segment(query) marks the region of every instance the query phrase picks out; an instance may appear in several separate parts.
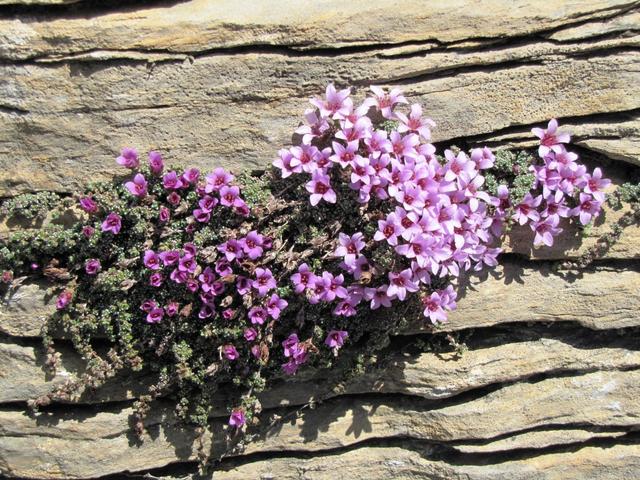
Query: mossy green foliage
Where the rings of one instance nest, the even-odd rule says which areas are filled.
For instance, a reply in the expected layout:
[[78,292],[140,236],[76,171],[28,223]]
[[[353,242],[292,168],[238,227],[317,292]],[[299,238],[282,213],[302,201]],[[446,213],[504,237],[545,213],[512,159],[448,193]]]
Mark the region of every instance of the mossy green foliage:
[[[381,201],[366,208],[357,202],[346,181],[335,180],[339,202],[334,205],[323,202],[311,208],[301,175],[281,180],[275,172],[243,173],[237,176],[243,196],[253,212],[249,218],[215,214],[209,223],[197,225],[192,235],[185,232],[198,199],[194,190],[183,196],[180,205],[172,209],[170,223],[158,223],[158,213],[167,196],[159,178],[143,171],[149,181],[149,194],[142,200],[134,198],[119,182],[90,184],[84,194],[91,194],[102,210],[68,229],[55,224],[39,230],[16,232],[0,242],[0,269],[14,272],[14,276],[43,275],[49,279],[54,293],[71,287],[75,299],[68,309],[54,314],[43,333],[50,366],[57,366],[50,333],[57,329],[66,332],[88,363],[87,372],[76,385],[68,385],[32,403],[36,408],[52,401],[74,399],[88,387],[96,387],[122,370],[147,370],[155,373],[157,381],[136,404],[135,430],[142,433],[148,404],[160,395],[173,397],[179,417],[204,427],[212,407],[244,407],[249,421],[254,415],[256,394],[284,376],[280,366],[284,361],[280,344],[292,331],[315,347],[309,361],[303,368],[320,371],[335,388],[384,359],[394,350],[393,335],[415,322],[424,322],[418,297],[393,309],[370,310],[361,307],[354,317],[332,316],[333,305],[309,303],[306,298],[294,294],[288,279],[304,261],[315,271],[337,271],[339,261],[326,254],[334,250],[338,232],[362,232],[370,238],[387,209]],[[259,360],[248,353],[242,330],[247,326],[247,305],[232,304],[238,314],[226,321],[220,314],[208,319],[198,319],[197,297],[176,284],[166,281],[161,289],[148,285],[149,273],[141,260],[145,249],[160,251],[179,248],[187,241],[198,246],[200,264],[212,264],[218,256],[215,246],[230,238],[239,238],[254,228],[274,241],[262,264],[271,269],[278,282],[278,294],[290,303],[261,345],[264,350]],[[488,191],[494,195],[499,184],[507,185],[516,203],[529,191],[534,179],[529,169],[535,157],[527,152],[498,151],[494,168],[484,172]],[[39,199],[7,201],[2,208],[9,215],[23,215],[21,204],[37,216],[45,204],[50,211],[69,206],[69,199],[39,193]],[[146,324],[140,305],[149,297],[164,305],[171,300],[180,303],[180,314],[156,324]],[[387,242],[377,242],[367,254],[379,271],[403,267]],[[337,356],[322,344],[328,331],[348,330],[348,342]],[[455,336],[440,337],[434,344],[419,338],[420,348],[452,348],[462,354],[465,346]],[[121,234],[101,233],[101,223],[107,212],[115,212],[123,217]],[[237,362],[224,361],[218,347],[229,343],[245,349]],[[92,348],[92,340],[98,337],[109,339],[113,346],[108,355],[100,357]],[[88,276],[83,269],[86,259],[99,258],[103,270],[96,276]],[[620,194],[620,201],[637,201],[640,197],[640,187],[629,186]],[[89,239],[81,231],[88,225],[96,231]],[[433,290],[447,283],[448,279],[434,280]],[[333,169],[332,175],[341,175],[341,169]],[[41,267],[35,271],[30,267],[35,262]],[[248,272],[257,265],[247,265]]]

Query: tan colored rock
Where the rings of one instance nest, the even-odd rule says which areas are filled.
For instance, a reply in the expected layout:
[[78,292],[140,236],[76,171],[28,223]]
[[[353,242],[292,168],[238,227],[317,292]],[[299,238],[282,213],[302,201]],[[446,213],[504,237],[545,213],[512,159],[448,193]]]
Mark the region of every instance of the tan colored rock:
[[[640,352],[633,350],[634,342],[612,339],[607,346],[594,346],[586,332],[575,333],[560,329],[541,331],[532,329],[531,337],[542,336],[538,339],[519,341],[516,333],[504,338],[505,344],[476,347],[459,356],[452,353],[424,353],[417,355],[399,355],[383,360],[383,367],[362,375],[353,381],[335,388],[335,380],[326,378],[324,373],[316,374],[309,372],[303,377],[298,376],[279,382],[259,396],[264,408],[300,405],[333,397],[342,394],[354,394],[374,392],[407,394],[430,399],[444,399],[467,391],[505,382],[519,381],[544,373],[555,373],[579,370],[606,370],[640,368]],[[43,349],[0,342],[0,402],[23,402],[49,392],[57,385],[75,377],[84,370],[85,362],[71,350],[63,347],[58,349],[61,354],[61,367],[57,375],[51,379],[44,369]],[[126,400],[139,397],[156,377],[152,375],[126,372],[96,391],[79,399],[82,404]],[[218,409],[215,414],[224,416],[227,412]]]
[[577,20],[607,18],[623,12],[634,2],[627,0],[595,0],[587,4],[573,0],[563,0],[551,3],[528,0],[509,2],[491,0],[480,9],[470,9],[464,0],[421,2],[409,0],[400,3],[384,0],[373,3],[359,0],[346,4],[334,0],[322,3],[301,4],[295,1],[280,2],[277,6],[267,0],[253,1],[250,9],[239,3],[227,0],[213,4],[205,0],[193,0],[168,6],[155,6],[122,13],[118,12],[96,15],[90,23],[81,18],[48,19],[45,15],[26,22],[21,18],[0,21],[0,56],[9,59],[24,59],[56,53],[70,53],[95,49],[123,49],[158,50],[185,53],[194,53],[218,48],[252,45],[278,45],[312,49],[325,47],[340,48],[353,46],[436,40],[440,42],[463,41],[476,36],[478,24],[483,26],[482,36],[486,38],[522,35],[573,24]]
[[514,435],[505,438],[487,442],[458,444],[454,446],[455,450],[465,453],[488,453],[503,452],[525,448],[529,449],[533,448],[537,449],[541,449],[552,446],[563,445],[568,445],[585,442],[593,439],[612,438],[617,438],[628,434],[628,431],[623,430],[609,431],[596,431],[581,429],[569,429],[549,430],[537,430]]
[[640,31],[640,13],[636,10],[631,10],[625,14],[606,19],[599,21],[594,21],[563,29],[554,32],[547,38],[557,41],[564,42],[580,40],[596,36],[618,33],[622,34],[631,32]]
[[0,0],[0,5],[55,5],[77,3],[85,0]]
[[[509,385],[481,397],[460,403],[434,405],[410,399],[374,400],[345,399],[326,403],[313,410],[305,410],[299,417],[288,415],[246,445],[243,453],[285,451],[318,451],[357,444],[367,439],[398,437],[451,442],[462,440],[485,439],[540,427],[578,424],[622,428],[637,428],[640,411],[640,371],[597,372],[574,377],[549,378],[538,382]],[[95,412],[69,409],[66,413],[42,413],[31,419],[20,411],[0,410],[0,472],[10,476],[46,478],[87,478],[125,471],[143,470],[194,458],[193,429],[179,427],[169,409],[153,410],[149,416],[149,433],[142,443],[132,449],[128,419],[131,410]],[[214,455],[222,453],[221,423],[214,424]]]
[[[44,353],[44,348],[38,348],[8,343],[0,343],[0,403],[9,402],[23,402],[49,393],[62,383],[75,380],[85,371],[86,363],[76,352],[69,348],[57,346],[57,350],[61,355],[61,361],[55,375],[51,375],[45,368],[46,359]],[[107,381],[100,389],[95,392],[88,391],[79,399],[79,403],[101,403],[131,399],[146,393],[152,377],[126,371],[126,374]]]
[[[437,331],[451,331],[490,326],[503,323],[530,322],[534,321],[545,322],[570,321],[595,330],[623,328],[640,325],[640,273],[629,270],[603,268],[595,271],[553,273],[545,264],[535,270],[513,264],[507,264],[472,278],[468,288],[459,298],[456,311],[449,313],[449,322],[437,327]],[[412,334],[425,329],[426,324],[421,319],[415,326],[404,333]]]
[[[0,66],[0,74],[8,80],[0,85],[0,126],[0,168],[0,193],[5,195],[41,189],[69,190],[83,186],[88,179],[108,179],[121,172],[113,160],[122,146],[135,145],[141,150],[160,149],[171,162],[211,169],[218,164],[235,169],[267,167],[280,147],[290,145],[292,132],[301,120],[309,96],[320,94],[328,81],[357,86],[361,96],[369,83],[395,84],[399,82],[411,99],[423,103],[426,112],[438,123],[434,139],[438,141],[476,135],[485,135],[508,126],[537,124],[556,116],[587,116],[598,113],[629,111],[640,107],[634,87],[640,80],[635,53],[615,50],[620,46],[638,43],[637,36],[578,46],[555,45],[549,42],[482,53],[430,53],[407,57],[381,57],[377,51],[334,56],[290,56],[276,53],[207,55],[188,61],[149,63],[136,59],[119,62],[64,61],[46,66],[36,64]],[[615,157],[633,157],[633,151],[625,153],[626,146],[633,147],[632,140],[618,143],[612,142]],[[577,78],[578,82],[566,82],[566,78]]]
[[468,480],[555,480],[572,478],[605,480],[636,479],[640,464],[640,449],[637,445],[591,446],[574,451],[547,453],[526,458],[504,459],[496,463],[489,461],[479,464],[466,464],[462,461],[451,464],[437,458],[429,447],[407,443],[404,447],[383,447],[369,446],[343,452],[315,456],[311,458],[281,457],[231,464],[215,472],[214,478],[222,480],[270,479],[287,480],[334,480],[338,475],[353,480],[389,479],[400,480],[446,480],[461,478]]
[[33,281],[24,283],[15,290],[6,294],[0,307],[0,333],[17,336],[36,337],[40,335],[41,328],[45,321],[55,310],[56,296],[46,290],[50,285],[44,281]]
[[[450,322],[439,329],[446,331],[482,327],[511,322],[537,322],[572,321],[595,330],[623,328],[640,325],[640,273],[636,271],[602,267],[577,273],[564,272],[554,273],[545,264],[536,269],[509,263],[471,279],[471,285],[458,301],[458,309],[450,314]],[[47,295],[44,284],[28,283],[19,288],[0,309],[0,332],[14,336],[35,337],[39,335],[44,319],[55,310],[55,299]],[[416,325],[405,333],[410,334],[424,329],[424,319],[416,319]]]

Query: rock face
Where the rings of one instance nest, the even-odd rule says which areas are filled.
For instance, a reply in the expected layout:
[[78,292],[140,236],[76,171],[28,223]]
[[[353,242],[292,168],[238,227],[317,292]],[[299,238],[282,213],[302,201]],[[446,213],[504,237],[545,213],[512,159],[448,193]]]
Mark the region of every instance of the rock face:
[[[369,84],[400,85],[412,100],[421,101],[438,124],[435,140],[445,145],[533,146],[530,128],[558,116],[591,166],[601,166],[613,181],[612,190],[637,177],[640,164],[640,6],[637,1],[611,0],[578,1],[488,0],[479,7],[467,0],[340,2],[254,1],[249,8],[241,2],[194,0],[178,2],[105,2],[62,0],[0,0],[0,196],[49,189],[68,193],[90,179],[109,178],[118,172],[112,159],[123,145],[162,150],[170,161],[197,166],[266,167],[279,148],[289,144],[307,101],[330,80],[363,96]],[[424,324],[411,325],[394,339],[400,349],[375,369],[346,384],[314,372],[280,382],[262,394],[262,422],[252,438],[232,450],[221,443],[225,411],[215,410],[202,448],[214,456],[228,453],[214,468],[215,479],[559,479],[640,479],[640,268],[640,225],[633,223],[591,268],[569,272],[555,267],[597,245],[629,211],[608,209],[591,231],[567,230],[552,249],[530,249],[530,230],[514,229],[506,239],[506,255],[498,269],[463,280],[463,292],[449,323],[439,329],[466,343],[468,350],[461,355],[402,349],[417,335],[428,340]],[[129,429],[133,403],[152,379],[147,372],[115,378],[97,392],[88,392],[74,404],[55,404],[36,415],[28,414],[26,402],[81,374],[85,363],[59,339],[63,365],[53,378],[43,370],[44,354],[38,337],[43,320],[54,310],[53,296],[42,283],[28,281],[4,299],[0,309],[0,473],[6,478],[196,478],[198,447],[193,430],[178,423],[170,404],[160,400],[149,413],[147,438],[136,444]],[[19,227],[0,224],[0,235]]]

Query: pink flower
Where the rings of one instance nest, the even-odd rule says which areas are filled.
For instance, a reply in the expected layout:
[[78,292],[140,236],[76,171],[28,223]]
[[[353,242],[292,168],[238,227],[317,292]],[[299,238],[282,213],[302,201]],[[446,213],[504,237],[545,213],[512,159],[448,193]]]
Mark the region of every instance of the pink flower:
[[140,310],[141,310],[148,313],[152,310],[157,307],[157,302],[151,299],[146,299],[140,306]]
[[407,104],[407,101],[400,90],[395,88],[388,94],[381,88],[377,86],[369,86],[374,95],[375,96],[367,98],[363,103],[363,106],[375,106],[380,110],[383,117],[387,119],[394,119],[395,116],[392,110],[395,105],[399,103]]
[[158,218],[161,223],[166,223],[170,218],[170,212],[168,208],[164,206],[161,206],[159,210],[159,214]]
[[298,272],[291,276],[291,280],[294,285],[295,292],[300,293],[304,291],[308,286],[313,284],[315,280],[315,276],[306,263],[302,263],[298,268]]
[[146,322],[150,324],[157,323],[158,323],[162,320],[164,315],[164,310],[161,308],[158,307],[151,309],[148,313],[146,318]]
[[336,350],[342,347],[346,338],[348,337],[348,331],[333,330],[328,333],[324,343],[329,347]]
[[339,234],[339,245],[334,254],[339,257],[343,257],[346,265],[354,265],[357,257],[365,246],[365,242],[363,240],[363,235],[360,231],[350,236],[349,236],[341,232]]
[[149,285],[154,286],[152,287],[157,287],[161,286],[164,280],[163,274],[159,272],[155,272],[150,275],[149,281]]
[[257,290],[259,296],[263,296],[267,294],[267,292],[275,288],[276,288],[276,282],[272,274],[271,270],[258,267],[255,271],[256,279],[252,282],[252,287]]
[[116,160],[118,164],[131,169],[135,169],[139,167],[139,163],[138,154],[136,149],[126,147],[122,149],[121,154]]
[[540,128],[534,128],[530,131],[540,139],[539,156],[544,157],[552,151],[556,153],[561,153],[563,150],[562,143],[569,143],[570,139],[570,135],[567,133],[557,133],[558,123],[556,119],[551,119],[548,124],[547,131]]
[[307,191],[311,193],[310,198],[310,202],[312,206],[316,206],[322,199],[330,203],[336,203],[337,200],[335,191],[331,188],[329,176],[319,171],[317,171],[312,174],[312,180],[306,184]]
[[153,250],[146,250],[143,257],[143,262],[146,267],[153,270],[157,270],[160,269],[160,256],[156,254]]
[[225,206],[230,207],[240,205],[241,201],[239,197],[240,192],[239,187],[235,186],[225,186],[220,187],[220,203]]
[[193,168],[189,168],[191,169],[188,169],[182,174],[181,179],[183,182],[183,184],[190,184],[194,185],[197,183],[200,173],[199,169]]
[[103,232],[111,232],[114,234],[118,234],[121,229],[121,217],[113,211],[106,218],[103,222],[101,227]]
[[539,195],[534,198],[531,193],[527,193],[521,203],[515,206],[515,212],[512,217],[515,220],[521,225],[525,225],[529,221],[537,222],[540,218],[539,212],[536,210],[540,205],[543,197]]
[[150,151],[148,155],[148,159],[149,167],[151,171],[154,175],[158,175],[162,173],[164,166],[163,160],[161,154],[155,151]]
[[98,211],[98,207],[97,203],[93,200],[91,196],[86,196],[88,197],[83,197],[79,199],[79,203],[81,208],[88,213],[94,213]]
[[319,99],[311,99],[310,103],[318,108],[322,117],[327,117],[338,118],[338,116],[345,116],[349,114],[352,104],[348,98],[350,94],[350,89],[346,89],[337,91],[331,82],[326,88],[326,96],[325,100]]
[[592,175],[586,174],[587,183],[584,188],[584,192],[592,195],[598,202],[602,203],[605,199],[605,195],[602,191],[612,182],[608,179],[602,179],[602,170],[598,167],[599,168],[595,168]]
[[266,321],[268,315],[267,310],[262,307],[253,307],[248,311],[248,316],[252,324],[256,324],[261,325]]
[[242,427],[246,423],[246,419],[243,409],[234,409],[231,414],[228,423],[231,426],[237,429]]
[[227,186],[234,180],[234,176],[221,167],[217,167],[214,171],[206,176],[206,181],[205,192],[210,193],[214,191],[219,191],[222,187]]
[[165,306],[165,312],[167,316],[172,317],[176,315],[178,313],[179,309],[179,305],[176,301],[172,301]]
[[165,189],[170,190],[175,190],[179,189],[183,187],[183,183],[180,179],[175,171],[170,171],[163,176],[163,185]]
[[411,107],[411,112],[408,118],[405,114],[399,112],[395,113],[396,117],[400,120],[401,123],[396,130],[401,133],[410,132],[417,132],[424,140],[429,141],[431,137],[431,132],[430,128],[436,126],[432,119],[422,118],[422,107],[418,104],[413,104]]
[[147,195],[147,187],[148,185],[146,180],[142,174],[139,173],[135,175],[133,181],[125,182],[125,187],[129,190],[132,195],[139,197],[143,197]]
[[407,292],[414,292],[418,290],[418,285],[412,280],[413,274],[411,269],[406,269],[398,273],[394,272],[390,272],[388,276],[390,283],[387,289],[387,296],[397,296],[399,300],[403,301],[406,297]]
[[592,221],[592,219],[598,216],[602,205],[591,195],[584,193],[580,193],[579,200],[579,205],[570,211],[572,216],[578,216],[582,225],[586,225]]
[[65,309],[67,307],[71,300],[73,295],[71,291],[69,290],[64,290],[58,297],[56,303],[56,308],[59,310]]
[[227,344],[229,345],[224,345],[222,348],[223,354],[225,358],[232,361],[237,359],[239,358],[239,354],[235,346],[231,345]]
[[245,329],[243,335],[245,339],[249,342],[250,342],[254,341],[257,337],[257,332],[255,328],[250,327],[250,328]]
[[84,226],[82,230],[82,234],[87,238],[88,238],[92,237],[95,232],[95,230],[93,227],[89,226]]
[[96,275],[101,269],[101,264],[99,259],[90,259],[86,261],[85,266],[85,272],[89,275]]
[[553,245],[553,237],[562,232],[562,229],[557,227],[559,220],[559,216],[551,216],[541,221],[532,223],[530,226],[535,233],[534,245],[537,246],[544,244],[550,247]]
[[173,191],[166,198],[167,202],[173,206],[176,206],[180,204],[181,198],[179,194],[177,192]]
[[267,309],[267,313],[274,319],[278,319],[280,315],[282,310],[283,310],[288,306],[288,302],[280,297],[276,294],[272,294],[266,305]]

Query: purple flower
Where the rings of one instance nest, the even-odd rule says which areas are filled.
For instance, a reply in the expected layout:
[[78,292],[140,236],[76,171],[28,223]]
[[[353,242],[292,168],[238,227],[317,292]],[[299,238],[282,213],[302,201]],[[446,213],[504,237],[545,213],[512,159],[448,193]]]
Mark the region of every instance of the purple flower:
[[129,190],[132,195],[139,197],[143,197],[147,195],[147,189],[148,185],[146,180],[142,174],[138,173],[134,177],[133,181],[126,182],[125,187]]
[[586,225],[591,222],[592,219],[598,216],[601,208],[601,204],[595,198],[588,194],[584,193],[580,193],[579,200],[579,205],[570,211],[572,216],[578,216],[582,225]]
[[319,171],[317,171],[312,174],[312,180],[306,184],[306,189],[311,193],[310,198],[310,202],[312,206],[316,206],[322,199],[330,203],[336,203],[336,192],[331,188],[329,176]]
[[149,167],[151,171],[155,176],[161,174],[164,167],[164,163],[162,157],[160,153],[155,151],[150,151],[148,155],[148,161]]
[[537,246],[544,244],[550,247],[553,245],[553,237],[562,232],[562,229],[557,227],[559,220],[559,216],[551,216],[541,221],[532,223],[530,226],[535,233],[534,245]]
[[65,309],[67,307],[71,300],[73,295],[71,291],[69,290],[64,290],[57,298],[56,304],[56,308],[59,310]]
[[101,227],[103,232],[111,232],[114,234],[118,234],[121,229],[121,217],[113,211],[106,218],[103,222]]
[[243,248],[244,252],[248,255],[248,257],[254,260],[262,256],[263,252],[263,236],[258,233],[258,232],[254,230],[249,232],[245,238],[244,237]]
[[600,168],[595,168],[592,175],[587,174],[587,183],[584,188],[584,193],[591,194],[598,202],[602,203],[605,199],[605,195],[602,191],[612,182],[608,179],[602,179],[602,172]]
[[413,275],[411,269],[406,269],[398,273],[394,272],[390,272],[388,276],[390,283],[387,289],[387,296],[397,296],[399,300],[403,301],[406,297],[407,292],[414,292],[418,290],[418,287],[412,279]]
[[244,334],[243,335],[245,339],[249,342],[250,342],[254,341],[257,337],[257,332],[255,328],[250,327],[244,330]]
[[235,186],[225,186],[220,187],[220,203],[225,206],[232,207],[240,204],[241,201],[239,197],[240,193],[239,187]]
[[149,285],[154,286],[152,287],[157,287],[161,286],[164,280],[163,274],[159,272],[155,272],[150,275],[149,281]]
[[158,218],[161,223],[166,223],[170,218],[170,211],[167,207],[163,206],[161,206],[159,210],[159,213]]
[[204,211],[205,212],[211,212],[219,202],[218,199],[213,197],[209,195],[205,195],[200,199],[198,203],[200,207],[200,209]]
[[230,262],[236,259],[240,259],[244,256],[243,249],[243,244],[238,241],[234,239],[231,239],[219,245],[217,248],[220,252],[224,253],[227,260]]
[[244,411],[241,409],[234,409],[231,414],[229,418],[228,424],[233,427],[237,429],[242,427],[246,422]]
[[207,211],[205,211],[201,209],[194,209],[193,214],[194,218],[200,223],[207,223],[210,221],[211,217],[211,213]]
[[374,95],[375,96],[367,98],[363,103],[363,106],[374,106],[378,108],[385,119],[394,119],[395,116],[392,110],[396,104],[401,103],[407,104],[407,101],[400,90],[395,88],[388,94],[381,88],[377,86],[369,86]]
[[234,179],[233,175],[229,173],[221,167],[218,167],[211,173],[206,176],[206,181],[205,192],[210,193],[214,191],[219,191],[223,187],[229,185]]
[[276,288],[276,282],[270,270],[258,267],[255,271],[256,279],[252,282],[252,287],[258,291],[259,296],[265,296],[269,290]]
[[227,360],[235,360],[239,358],[239,354],[237,350],[234,345],[227,344],[222,347],[223,354]]
[[85,266],[85,272],[89,275],[96,275],[101,269],[101,264],[99,259],[90,259],[86,261]]
[[439,293],[433,292],[430,296],[423,298],[422,302],[425,308],[423,312],[425,317],[429,318],[434,325],[438,322],[447,322],[447,315],[442,306],[442,299]]
[[182,182],[175,171],[170,171],[163,176],[163,185],[165,189],[170,190],[175,190],[179,189],[183,187],[183,183]]
[[401,123],[396,130],[401,133],[410,132],[417,132],[421,137],[427,141],[429,141],[431,137],[431,132],[430,128],[435,126],[435,122],[433,120],[426,118],[422,118],[422,107],[418,104],[413,104],[411,107],[411,112],[408,118],[402,112],[395,113],[396,117],[400,120]]
[[160,261],[161,257],[152,250],[146,250],[143,257],[143,262],[146,267],[152,270],[160,270]]
[[134,169],[138,168],[139,164],[138,154],[136,149],[126,147],[122,149],[121,154],[116,160],[118,164],[123,166],[127,168]]
[[172,317],[176,315],[178,313],[179,309],[179,305],[176,301],[172,301],[165,306],[165,311],[167,315],[167,316]]
[[235,310],[230,308],[226,308],[222,313],[224,319],[227,320],[231,320],[235,315]]
[[295,353],[298,347],[299,341],[297,334],[294,333],[289,335],[290,336],[281,343],[284,349],[284,353],[285,357],[292,357]]
[[527,193],[521,203],[515,206],[515,212],[512,217],[515,220],[521,225],[525,225],[529,221],[537,222],[540,218],[539,212],[536,210],[539,206],[542,200],[542,196],[538,195],[535,199],[530,193]]
[[177,192],[173,191],[166,198],[167,201],[170,205],[175,206],[179,205],[181,200],[180,196]]
[[250,320],[252,324],[256,324],[261,325],[266,321],[268,315],[267,310],[262,307],[254,307],[249,310],[248,315]]
[[329,347],[336,350],[342,347],[346,338],[348,337],[348,331],[333,330],[328,333],[324,343]]
[[94,213],[98,211],[98,207],[97,203],[93,200],[91,196],[86,196],[88,197],[83,197],[79,199],[79,203],[81,208],[88,213]]
[[397,245],[397,235],[401,234],[399,222],[397,217],[394,213],[390,213],[385,220],[378,220],[378,229],[374,236],[374,240],[377,241],[387,240],[388,243],[393,246]]
[[87,238],[88,238],[92,237],[95,232],[95,230],[93,227],[89,226],[84,226],[82,230],[82,234]]
[[352,103],[348,98],[350,94],[350,88],[338,91],[337,91],[331,82],[326,88],[326,95],[325,100],[319,99],[311,99],[310,103],[319,109],[322,117],[329,117],[338,118],[339,115],[348,115],[351,109]]
[[195,168],[191,168],[187,170],[182,174],[181,179],[184,183],[188,184],[192,184],[192,185],[197,183],[200,173],[201,172],[197,169]]
[[288,302],[280,297],[276,294],[272,294],[266,305],[268,314],[274,319],[278,319],[280,315],[282,310],[283,310],[288,306]]
[[251,288],[252,282],[249,278],[239,275],[238,275],[236,279],[236,288],[238,292],[240,295],[244,295],[248,293],[249,292]]
[[556,119],[551,119],[548,124],[547,131],[540,128],[534,128],[530,131],[540,139],[539,156],[544,157],[552,151],[556,153],[561,153],[563,149],[562,143],[569,143],[570,139],[570,135],[567,133],[557,133],[558,123]]
[[472,161],[476,164],[479,169],[487,169],[493,167],[495,160],[495,156],[488,147],[483,147],[482,149],[480,148],[473,149],[470,156]]
[[146,318],[146,322],[150,324],[157,323],[158,323],[162,320],[164,315],[164,311],[162,308],[156,307],[149,311]]
[[344,261],[347,266],[354,265],[357,257],[365,246],[365,242],[363,240],[363,235],[360,231],[351,236],[349,236],[341,232],[339,234],[339,245],[334,254],[339,257],[343,257]]
[[367,289],[371,300],[370,307],[373,310],[378,309],[381,305],[387,308],[391,306],[391,299],[387,293],[388,287],[387,285],[383,285],[375,289]]
[[231,264],[225,259],[219,259],[215,264],[215,270],[217,274],[221,276],[225,276],[233,274],[233,269],[232,271]]
[[158,254],[159,258],[163,261],[164,266],[170,266],[175,264],[179,261],[180,257],[179,251],[175,250],[171,250],[163,252]]
[[189,255],[184,255],[186,256],[181,257],[178,264],[178,270],[183,272],[194,273],[197,267],[197,263],[193,256]]
[[300,293],[304,291],[308,286],[313,285],[315,280],[315,276],[306,263],[302,263],[298,268],[298,272],[291,276],[291,280],[294,286],[296,293]]
[[152,299],[148,299],[144,301],[143,302],[140,307],[141,310],[148,313],[152,310],[157,307],[157,303],[153,300]]

